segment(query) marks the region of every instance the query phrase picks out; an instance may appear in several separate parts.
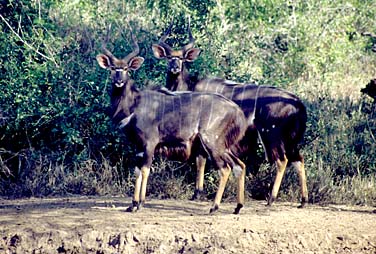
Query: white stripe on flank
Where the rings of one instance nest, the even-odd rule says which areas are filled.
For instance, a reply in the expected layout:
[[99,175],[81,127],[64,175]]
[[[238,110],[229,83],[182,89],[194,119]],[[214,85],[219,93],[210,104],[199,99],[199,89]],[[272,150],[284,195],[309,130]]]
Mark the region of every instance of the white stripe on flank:
[[218,86],[216,86],[215,89],[215,93],[218,93]]
[[176,97],[173,97],[172,100],[172,112],[175,112],[175,101]]
[[241,98],[239,98],[240,102],[240,106],[239,104],[240,108],[242,108],[242,106],[244,98],[244,92],[246,87],[247,86],[243,85],[243,90],[241,94]]
[[162,103],[162,110],[161,121],[162,125],[161,128],[163,131],[165,127],[164,126],[164,117],[165,113],[166,99],[168,97],[164,96],[161,98],[163,98]]
[[265,159],[268,160],[267,154],[266,150],[265,145],[258,130],[257,131],[259,140],[261,143],[263,147],[265,155]]
[[223,95],[223,91],[225,87],[226,86],[222,85],[221,93],[219,94]]
[[194,110],[193,95],[191,92],[189,98],[190,98],[189,105],[190,110],[189,114],[190,128],[191,130],[195,128],[196,125],[195,120],[196,120],[194,116]]
[[233,99],[235,87],[234,85],[232,88],[231,94],[229,98],[229,99],[233,101],[234,97]]
[[205,90],[203,91],[208,91],[209,80],[207,78],[206,83]]
[[207,125],[207,129],[211,128],[210,127],[211,120],[213,111],[213,100],[214,99],[210,100],[210,111]]
[[182,113],[182,107],[181,96],[179,96],[179,107],[178,111],[179,109],[179,114],[180,114],[178,118],[179,118],[179,125],[178,134],[180,138],[182,126],[182,122],[181,117],[182,119],[181,111]]
[[203,95],[201,95],[199,96],[200,100],[199,113],[197,123],[197,125],[196,130],[198,134],[199,130],[199,129],[201,121],[201,116],[203,104]]
[[254,108],[252,114],[248,120],[248,122],[247,120],[248,125],[254,125],[254,121],[256,112],[257,102],[258,98],[259,90],[261,87],[262,86],[258,86],[256,93],[254,105]]

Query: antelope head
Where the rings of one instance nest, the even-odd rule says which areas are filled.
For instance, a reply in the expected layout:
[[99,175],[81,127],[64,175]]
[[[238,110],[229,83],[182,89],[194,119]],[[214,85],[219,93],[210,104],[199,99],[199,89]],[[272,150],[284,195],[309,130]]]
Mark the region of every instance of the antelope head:
[[103,68],[111,71],[111,77],[113,85],[118,88],[122,88],[129,80],[129,70],[135,71],[135,70],[139,69],[143,62],[145,58],[137,56],[139,53],[139,47],[137,42],[132,32],[131,36],[133,43],[133,51],[125,57],[121,59],[116,58],[106,47],[106,42],[107,44],[110,27],[107,31],[106,39],[102,43],[102,47],[103,53],[96,56],[96,58],[99,65]]
[[158,44],[152,44],[152,48],[154,55],[157,59],[167,59],[168,63],[168,72],[173,74],[178,75],[183,72],[184,62],[193,62],[199,55],[201,51],[197,48],[193,48],[195,40],[192,35],[190,27],[190,19],[189,21],[188,27],[189,37],[189,43],[185,45],[181,48],[175,51],[170,45],[168,45],[165,41],[170,33],[173,23],[172,21],[170,25],[167,30],[164,34],[159,40]]

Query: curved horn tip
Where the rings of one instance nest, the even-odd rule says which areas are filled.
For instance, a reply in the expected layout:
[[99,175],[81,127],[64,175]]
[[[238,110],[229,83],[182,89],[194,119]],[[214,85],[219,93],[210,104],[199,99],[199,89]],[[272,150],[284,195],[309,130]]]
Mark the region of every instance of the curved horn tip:
[[169,26],[162,36],[159,40],[159,42],[165,42],[165,41],[170,33],[171,33],[172,28],[173,24],[173,19],[172,19]]
[[190,26],[190,15],[188,18],[188,28],[189,40],[188,44],[186,44],[183,48],[183,50],[187,50],[190,49],[194,46],[195,40],[192,34]]
[[111,28],[111,24],[110,22],[106,29],[106,32],[104,40],[102,38],[102,44],[101,46],[104,53],[106,55],[111,58],[114,58],[113,54],[107,49],[107,46],[106,46],[109,40],[109,36]]
[[127,56],[122,59],[127,62],[128,61],[134,57],[136,57],[140,52],[140,48],[137,41],[136,36],[134,34],[132,29],[130,27],[131,32],[131,36],[133,45],[133,51],[127,55]]

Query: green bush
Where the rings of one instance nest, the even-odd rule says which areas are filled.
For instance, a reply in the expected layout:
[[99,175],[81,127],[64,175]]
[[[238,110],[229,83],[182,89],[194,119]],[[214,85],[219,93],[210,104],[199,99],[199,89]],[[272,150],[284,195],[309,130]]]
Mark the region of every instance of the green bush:
[[[190,15],[193,35],[196,39],[196,46],[202,49],[201,57],[190,66],[190,71],[201,76],[218,76],[242,82],[254,82],[285,88],[297,94],[306,104],[309,117],[303,150],[305,157],[311,202],[327,202],[375,204],[374,180],[376,173],[376,130],[375,107],[371,99],[361,95],[359,90],[375,77],[376,54],[371,50],[376,42],[374,38],[361,35],[365,32],[375,33],[376,4],[373,0],[333,1],[326,0],[301,2],[274,0],[234,1],[98,1],[9,1],[0,2],[1,22],[0,51],[0,195],[32,196],[74,194],[131,194],[133,182],[134,153],[124,134],[117,132],[106,113],[109,102],[109,86],[108,73],[98,67],[95,59],[109,23],[112,27],[108,47],[118,56],[124,56],[131,50],[130,25],[137,38],[145,61],[141,69],[131,75],[140,88],[164,85],[166,63],[153,58],[150,45],[157,41],[173,18],[175,26],[168,42],[178,48],[187,41],[187,20]],[[192,192],[195,170],[186,165],[180,171],[181,165],[173,162],[166,169],[168,173],[156,172],[150,183],[149,192],[160,197],[188,197]],[[247,190],[251,197],[264,198],[273,179],[273,168],[262,163],[258,175],[248,175]],[[288,171],[281,189],[280,199],[298,200],[299,195],[296,173]],[[214,171],[206,173],[206,193],[214,194],[217,178]],[[163,160],[154,164],[153,168],[165,168]],[[232,182],[228,188],[230,194],[234,187]],[[248,172],[257,172],[251,166]]]

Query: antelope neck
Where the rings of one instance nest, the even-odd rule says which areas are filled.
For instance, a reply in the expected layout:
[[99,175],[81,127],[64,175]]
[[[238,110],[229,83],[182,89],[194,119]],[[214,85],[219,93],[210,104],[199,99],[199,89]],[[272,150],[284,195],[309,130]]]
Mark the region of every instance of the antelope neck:
[[112,119],[115,124],[119,124],[123,119],[128,117],[133,114],[134,110],[138,103],[139,92],[134,85],[134,81],[130,80],[124,83],[126,84],[121,88],[113,87],[113,90],[111,94],[111,112],[110,112]]
[[181,73],[175,74],[169,71],[167,74],[166,84],[172,92],[173,91],[186,91],[188,90],[187,81],[187,74],[184,68],[183,67]]

